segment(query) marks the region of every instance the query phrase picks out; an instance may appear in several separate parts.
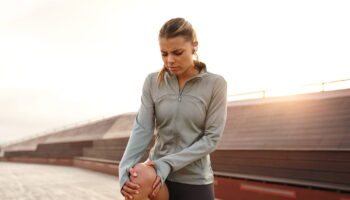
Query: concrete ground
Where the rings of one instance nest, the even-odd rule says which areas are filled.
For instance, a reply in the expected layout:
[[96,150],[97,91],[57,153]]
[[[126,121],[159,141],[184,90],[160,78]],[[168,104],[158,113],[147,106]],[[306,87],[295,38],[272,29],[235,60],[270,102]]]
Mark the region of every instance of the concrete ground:
[[0,162],[0,199],[3,200],[82,200],[122,200],[124,199],[119,192],[120,189],[117,178],[118,177],[75,167],[48,165],[34,164],[7,162]]

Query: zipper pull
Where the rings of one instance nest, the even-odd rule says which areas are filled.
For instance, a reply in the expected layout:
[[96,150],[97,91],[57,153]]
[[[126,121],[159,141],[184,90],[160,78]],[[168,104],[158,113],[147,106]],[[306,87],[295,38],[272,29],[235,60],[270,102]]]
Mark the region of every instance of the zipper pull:
[[178,102],[181,102],[182,98],[181,96],[178,96]]

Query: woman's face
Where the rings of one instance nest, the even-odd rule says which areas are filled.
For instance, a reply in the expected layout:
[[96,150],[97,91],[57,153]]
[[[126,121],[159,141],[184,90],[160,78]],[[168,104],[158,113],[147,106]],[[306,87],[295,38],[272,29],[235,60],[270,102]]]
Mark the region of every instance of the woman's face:
[[194,69],[193,55],[194,51],[194,46],[197,46],[197,41],[194,45],[192,42],[186,41],[184,37],[178,36],[179,37],[169,38],[170,39],[163,38],[159,38],[160,50],[161,50],[162,58],[166,68],[173,74],[177,76],[181,76],[185,75],[193,69]]

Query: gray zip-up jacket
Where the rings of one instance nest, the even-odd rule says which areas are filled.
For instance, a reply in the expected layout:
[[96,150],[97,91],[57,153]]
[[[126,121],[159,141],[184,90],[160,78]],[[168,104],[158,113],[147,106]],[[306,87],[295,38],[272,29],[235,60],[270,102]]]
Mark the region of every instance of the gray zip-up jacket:
[[227,109],[226,105],[227,99],[227,84],[223,77],[209,72],[204,67],[199,74],[187,81],[181,90],[179,90],[178,81],[176,76],[167,71],[164,76],[164,82],[159,85],[157,81],[158,72],[149,74],[144,83],[141,100],[141,106],[137,114],[129,141],[119,166],[119,180],[121,188],[129,178],[129,169],[139,162],[151,140],[156,129],[156,137],[155,144],[150,152],[149,159],[154,161],[157,174],[161,178],[162,184],[166,179],[175,182],[200,185],[213,183],[213,172],[211,166],[209,154],[214,151],[224,130]]

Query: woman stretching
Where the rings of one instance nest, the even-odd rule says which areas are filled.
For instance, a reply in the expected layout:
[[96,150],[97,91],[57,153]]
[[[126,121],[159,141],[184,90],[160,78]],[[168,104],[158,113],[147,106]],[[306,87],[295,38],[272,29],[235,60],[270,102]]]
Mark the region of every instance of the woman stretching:
[[[160,50],[164,65],[160,72],[149,74],[145,80],[142,91],[141,106],[137,114],[129,141],[119,167],[119,177],[121,192],[125,199],[190,200],[198,199],[203,200],[214,200],[213,183],[214,178],[209,154],[215,150],[224,130],[227,109],[226,105],[227,97],[227,87],[225,79],[221,76],[207,71],[206,65],[198,60],[197,51],[198,43],[195,31],[190,23],[182,18],[175,18],[166,22],[160,30],[159,35]],[[154,135],[154,130],[156,134],[155,143],[151,150],[147,162],[139,163]]]

